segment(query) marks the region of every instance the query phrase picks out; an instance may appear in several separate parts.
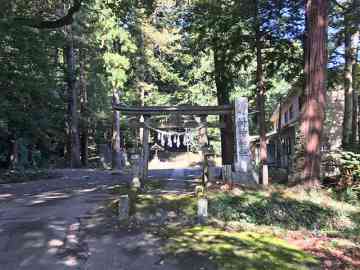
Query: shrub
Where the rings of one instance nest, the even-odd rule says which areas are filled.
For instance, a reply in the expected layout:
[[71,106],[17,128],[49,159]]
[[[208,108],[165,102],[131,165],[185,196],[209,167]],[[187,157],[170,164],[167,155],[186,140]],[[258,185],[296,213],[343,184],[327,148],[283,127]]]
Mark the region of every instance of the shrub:
[[240,196],[234,196],[227,194],[218,195],[210,204],[210,213],[217,218],[226,221],[244,221],[248,223],[259,225],[273,225],[288,229],[301,229],[299,228],[314,229],[331,228],[335,225],[335,221],[339,218],[339,214],[332,209],[321,206],[311,201],[305,201],[295,200],[282,195],[281,193],[274,192],[269,197],[259,192],[246,192]]
[[338,174],[333,177],[329,177],[325,179],[325,183],[333,187],[338,198],[352,203],[359,200],[360,196],[360,154],[355,153],[350,151],[336,151],[328,154],[324,160],[325,169],[338,172]]

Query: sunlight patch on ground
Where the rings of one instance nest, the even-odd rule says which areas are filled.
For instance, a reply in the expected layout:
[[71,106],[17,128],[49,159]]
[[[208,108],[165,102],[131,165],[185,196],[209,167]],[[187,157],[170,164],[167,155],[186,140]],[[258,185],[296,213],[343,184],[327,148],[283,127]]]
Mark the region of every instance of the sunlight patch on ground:
[[78,265],[79,264],[78,259],[74,256],[67,256],[62,263],[63,264],[69,267],[73,267]]
[[48,246],[51,247],[59,247],[63,245],[65,243],[61,240],[57,239],[53,239],[49,241],[48,242]]
[[76,190],[76,193],[80,193],[79,194],[92,192],[97,190],[97,189],[95,186],[94,188],[82,189],[80,189]]
[[50,201],[61,199],[66,199],[71,197],[71,195],[69,194],[57,192],[47,192],[45,193],[44,193],[34,196],[34,198],[30,203],[30,205],[35,205],[44,203]]
[[178,153],[173,153],[169,154],[170,156],[163,159],[162,159],[160,154],[160,160],[158,159],[154,159],[149,162],[149,169],[173,169],[186,168],[198,166],[200,165],[202,161],[202,157],[200,154],[189,152],[182,152]]
[[249,232],[228,232],[209,227],[195,227],[190,229],[184,230],[176,233],[171,237],[170,242],[165,248],[168,253],[180,257],[185,256],[190,253],[201,254],[217,264],[219,270],[242,269],[292,269],[297,270],[319,265],[317,261],[314,257],[279,239],[271,236]]
[[15,195],[7,193],[5,194],[0,194],[0,200],[6,199],[10,198],[14,196]]

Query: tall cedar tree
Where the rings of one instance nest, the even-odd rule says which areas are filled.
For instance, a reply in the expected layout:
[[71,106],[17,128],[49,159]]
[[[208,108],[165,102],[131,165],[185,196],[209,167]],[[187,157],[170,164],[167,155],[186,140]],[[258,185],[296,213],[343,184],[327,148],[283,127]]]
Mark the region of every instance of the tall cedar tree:
[[327,38],[328,16],[328,0],[307,0],[305,4],[307,31],[305,61],[305,87],[304,91],[305,97],[305,105],[301,117],[301,131],[304,137],[305,149],[305,162],[303,172],[303,177],[304,185],[311,187],[320,186],[320,176],[321,154],[320,150],[325,112],[326,86],[327,52]]
[[67,150],[70,155],[70,166],[73,168],[77,168],[81,167],[80,152],[79,122],[78,105],[78,90],[76,84],[76,68],[75,55],[74,40],[72,32],[71,26],[66,26],[67,38],[65,47],[66,69],[67,74],[66,78],[67,82],[68,108],[68,148]]
[[359,34],[360,12],[359,10],[360,0],[352,0],[341,3],[338,1],[334,1],[340,12],[339,12],[343,18],[343,23],[344,30],[340,32],[344,38],[344,45],[345,49],[344,58],[344,106],[343,127],[342,146],[346,149],[351,149],[357,142],[357,136],[358,130],[357,126],[358,116],[358,95],[356,87],[356,63],[359,40]]
[[79,78],[80,96],[80,100],[81,130],[80,138],[81,154],[81,161],[83,166],[86,167],[88,166],[88,157],[89,153],[88,152],[89,130],[89,112],[88,114],[89,109],[87,89],[86,72],[85,68],[86,60],[86,56],[84,48],[80,48],[79,53]]
[[263,66],[263,55],[262,57],[263,44],[262,40],[263,36],[261,32],[261,26],[259,14],[259,4],[258,0],[254,1],[255,6],[254,8],[255,28],[256,66],[257,66],[256,71],[257,93],[257,108],[259,112],[258,123],[259,123],[260,143],[260,180],[262,184],[267,185],[268,183],[268,178],[267,155],[267,146],[265,112],[265,93],[266,91],[265,86],[265,82]]

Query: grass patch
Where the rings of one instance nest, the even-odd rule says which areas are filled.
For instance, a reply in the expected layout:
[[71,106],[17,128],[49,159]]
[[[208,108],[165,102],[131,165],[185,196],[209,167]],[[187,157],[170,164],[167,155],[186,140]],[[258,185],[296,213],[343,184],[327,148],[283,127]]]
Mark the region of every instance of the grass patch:
[[[148,192],[142,193],[134,191],[126,184],[113,186],[109,191],[112,195],[129,195],[132,202],[131,207],[133,207],[130,214],[140,213],[144,215],[149,214],[155,214],[159,211],[166,212],[174,212],[178,216],[194,217],[196,213],[196,199],[194,196],[187,194],[159,194],[149,192],[153,189],[156,190],[160,188],[160,184],[162,187],[162,183],[158,182],[149,183],[149,185],[144,189]],[[115,199],[110,202],[108,206],[112,211],[113,213],[117,214],[118,210],[118,201],[119,200]]]
[[45,180],[49,179],[56,178],[58,175],[47,170],[7,170],[9,171],[4,171],[0,172],[0,184],[13,183],[18,183],[34,181],[39,180]]
[[179,258],[188,256],[190,254],[197,254],[207,258],[215,263],[218,270],[245,269],[308,269],[311,267],[318,266],[318,261],[312,256],[296,248],[277,238],[271,236],[249,232],[229,232],[216,229],[209,227],[194,227],[194,228],[182,230],[171,237],[169,242],[165,249],[168,254],[174,255]]
[[183,214],[189,216],[194,216],[196,213],[196,200],[193,196],[189,195],[165,194],[138,194],[136,201],[136,207],[137,211],[151,213],[155,212],[159,209],[163,209],[163,210],[168,212],[173,211],[179,214]]
[[[209,201],[209,226],[201,227],[196,226],[197,199],[194,194],[166,194],[155,192],[137,193],[135,199],[135,210],[132,221],[136,228],[143,229],[163,239],[165,243],[163,247],[166,254],[180,264],[183,269],[218,269],[222,270],[255,269],[318,269],[325,261],[342,267],[348,265],[356,265],[356,255],[352,255],[354,264],[333,256],[339,252],[346,254],[355,254],[360,231],[360,210],[358,206],[351,205],[334,199],[329,192],[323,190],[311,191],[299,190],[277,186],[266,188],[249,187],[237,188],[229,192],[221,192],[217,189],[212,189],[206,194]],[[125,194],[129,190],[122,185],[113,190],[118,194]],[[154,190],[160,187],[155,185]],[[114,202],[113,207],[118,207]],[[319,244],[313,249],[314,244]]]
[[358,209],[348,204],[336,201],[329,195],[324,192],[295,192],[284,189],[278,190],[244,190],[236,195],[229,193],[216,193],[211,195],[210,208],[210,214],[216,218],[225,221],[239,221],[257,225],[275,226],[283,229],[292,230],[306,229],[309,230],[344,230],[353,228],[358,223],[353,216]]
[[130,187],[126,184],[120,184],[112,186],[107,189],[110,194],[117,195],[125,195],[129,193],[130,189]]
[[144,184],[144,190],[149,191],[159,190],[163,188],[164,187],[164,183],[160,181],[152,180],[150,181],[146,181]]

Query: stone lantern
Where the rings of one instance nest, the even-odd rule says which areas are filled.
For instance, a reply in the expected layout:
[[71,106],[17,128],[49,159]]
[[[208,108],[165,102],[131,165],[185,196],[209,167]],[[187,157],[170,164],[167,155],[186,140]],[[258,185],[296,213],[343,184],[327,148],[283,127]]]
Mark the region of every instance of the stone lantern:
[[151,148],[152,151],[155,151],[154,159],[155,161],[159,161],[158,152],[160,151],[164,151],[164,148],[159,145],[155,143]]

